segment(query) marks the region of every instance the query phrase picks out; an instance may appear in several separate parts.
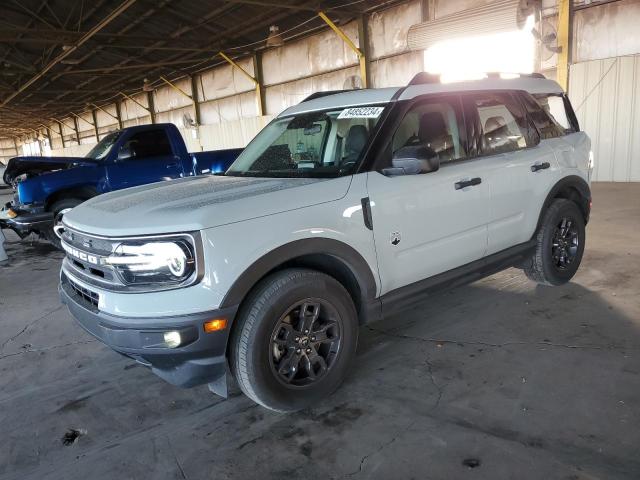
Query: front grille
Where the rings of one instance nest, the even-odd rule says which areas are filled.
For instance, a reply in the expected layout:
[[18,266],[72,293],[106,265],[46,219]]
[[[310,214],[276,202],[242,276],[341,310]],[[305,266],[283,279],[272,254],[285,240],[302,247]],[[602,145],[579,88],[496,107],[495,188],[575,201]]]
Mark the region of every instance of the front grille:
[[103,264],[102,259],[108,256],[113,252],[120,242],[116,240],[112,240],[90,236],[66,227],[62,234],[62,245],[67,254],[63,267],[68,269],[74,276],[91,285],[112,290],[125,290],[125,286],[112,266]]
[[68,284],[80,299],[85,302],[91,305],[97,309],[99,302],[99,297],[98,293],[92,291],[77,284],[72,280],[67,277]]

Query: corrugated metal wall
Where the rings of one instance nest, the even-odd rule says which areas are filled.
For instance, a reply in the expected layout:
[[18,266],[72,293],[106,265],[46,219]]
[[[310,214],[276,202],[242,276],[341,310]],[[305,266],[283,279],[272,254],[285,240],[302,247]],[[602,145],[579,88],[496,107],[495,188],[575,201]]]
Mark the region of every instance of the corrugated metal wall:
[[594,180],[619,182],[640,181],[640,86],[640,54],[578,63],[571,66],[570,74],[569,95],[582,129],[591,137],[593,150],[595,157]]

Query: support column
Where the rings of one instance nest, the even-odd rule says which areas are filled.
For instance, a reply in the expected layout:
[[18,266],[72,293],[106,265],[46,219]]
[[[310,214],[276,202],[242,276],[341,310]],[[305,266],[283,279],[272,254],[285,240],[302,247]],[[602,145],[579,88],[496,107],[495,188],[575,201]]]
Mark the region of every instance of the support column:
[[571,0],[559,0],[558,5],[558,16],[557,37],[559,50],[557,64],[557,81],[562,88],[567,92],[568,84],[570,53],[570,34],[571,12]]
[[97,110],[93,109],[91,111],[93,123],[94,131],[97,143],[98,142],[100,141],[98,128],[97,121],[97,116],[96,111]]
[[153,97],[153,92],[147,92],[148,110],[150,115],[151,123],[154,124],[156,123],[155,113],[155,109]]
[[421,0],[421,18],[422,22],[431,21],[435,19],[435,0]]
[[193,104],[194,112],[194,119],[197,125],[201,125],[201,117],[200,106],[198,98],[197,80],[197,76],[190,76],[191,89],[192,95],[191,94]]
[[78,125],[77,116],[74,115],[73,117],[74,125],[74,129],[76,137],[77,143],[79,145],[80,145],[80,141],[79,130]]
[[360,49],[364,47],[364,43],[362,38],[360,39],[361,48],[357,47],[349,37],[334,23],[330,20],[324,12],[321,11],[317,13],[322,19],[347,45],[357,55],[360,66],[360,72],[363,88],[368,88],[368,83],[367,60],[364,51]]
[[254,53],[253,58],[254,75],[256,82],[256,99],[258,107],[258,115],[261,116],[265,115],[267,110],[266,107],[266,94],[264,86],[263,71],[263,65],[262,61],[263,57],[262,52],[258,51]]
[[115,103],[115,107],[117,120],[118,124],[118,128],[121,129],[123,128],[123,124],[121,112],[121,105],[120,100],[116,100]]
[[[250,80],[254,83],[256,94],[256,102],[258,114],[260,116],[264,115],[263,102],[262,96],[261,83],[256,76],[252,76],[232,59],[222,52],[219,52],[219,55],[233,67],[237,69]],[[257,75],[255,71],[253,75]],[[255,58],[254,60],[254,67],[255,65]]]
[[63,149],[66,147],[64,137],[64,133],[63,129],[62,122],[56,121],[58,123],[61,140],[61,144]]
[[370,53],[370,46],[368,26],[369,17],[366,13],[359,16],[358,21],[359,48],[362,53],[362,57],[360,57],[361,77],[363,74],[363,88],[373,88],[373,85],[371,81]]

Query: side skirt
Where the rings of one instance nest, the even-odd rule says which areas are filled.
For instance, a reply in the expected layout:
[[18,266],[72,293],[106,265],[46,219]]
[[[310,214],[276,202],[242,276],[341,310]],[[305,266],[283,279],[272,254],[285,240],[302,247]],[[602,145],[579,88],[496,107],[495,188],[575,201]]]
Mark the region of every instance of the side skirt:
[[440,291],[467,284],[498,272],[507,268],[519,265],[533,254],[537,242],[533,239],[526,242],[454,269],[394,290],[387,293],[380,297],[382,315],[387,316],[408,309],[424,300],[428,296]]

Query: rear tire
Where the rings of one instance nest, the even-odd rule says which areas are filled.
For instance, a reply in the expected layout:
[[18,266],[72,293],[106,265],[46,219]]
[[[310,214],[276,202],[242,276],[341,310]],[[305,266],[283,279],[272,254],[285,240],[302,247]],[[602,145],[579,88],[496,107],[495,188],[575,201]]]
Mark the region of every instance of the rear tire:
[[350,295],[340,283],[328,275],[309,269],[287,269],[270,275],[258,284],[250,294],[240,310],[231,338],[230,357],[231,369],[241,389],[249,398],[269,409],[281,412],[296,411],[313,405],[336,390],[342,382],[355,355],[358,332],[357,313]]
[[536,249],[534,255],[524,264],[524,271],[528,278],[540,284],[552,286],[557,286],[568,282],[576,273],[583,255],[585,244],[585,221],[582,213],[574,202],[564,199],[556,199],[545,212],[539,229],[536,235]]
[[54,228],[55,226],[60,224],[65,213],[83,202],[84,200],[73,198],[65,198],[67,199],[62,199],[55,202],[50,206],[49,211],[53,212],[54,219],[52,227],[43,232],[45,238],[57,248],[62,249],[61,241],[55,233]]

